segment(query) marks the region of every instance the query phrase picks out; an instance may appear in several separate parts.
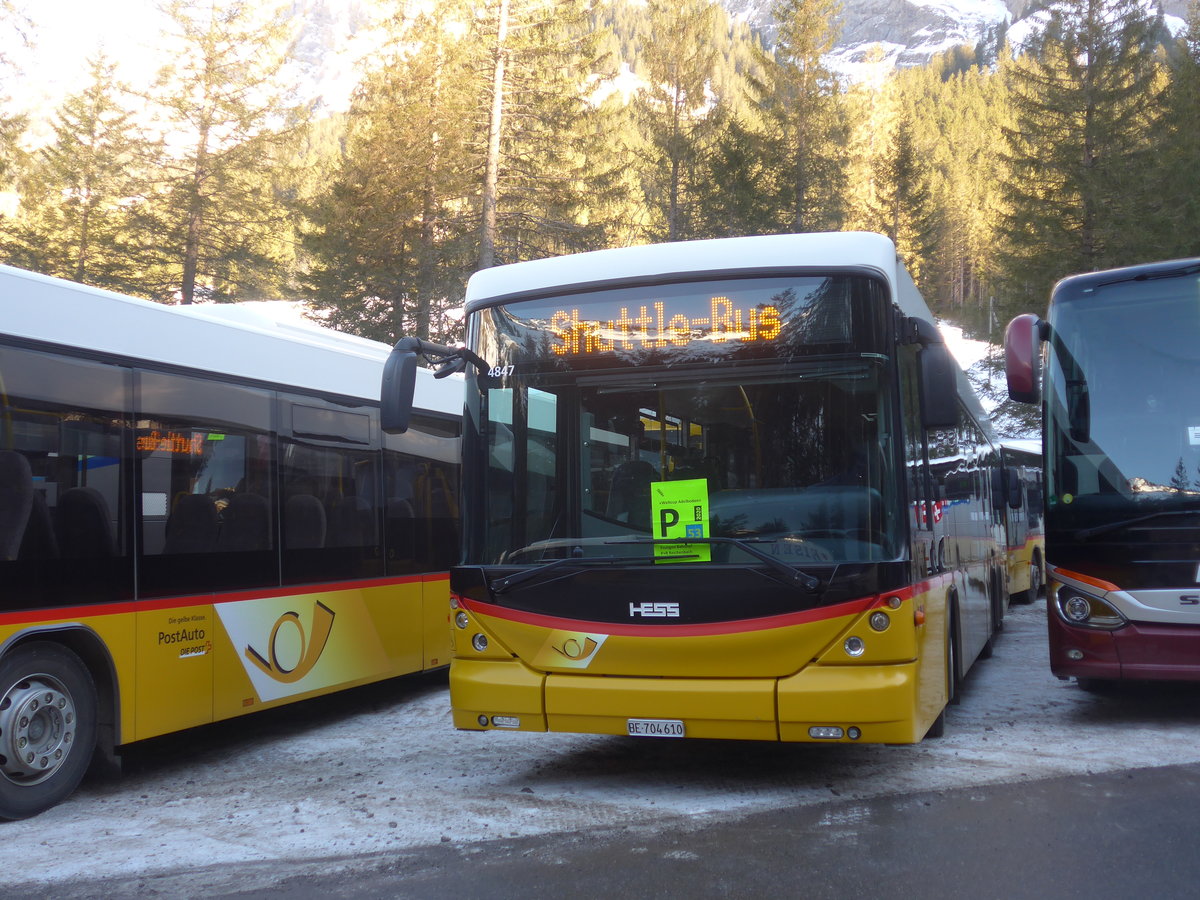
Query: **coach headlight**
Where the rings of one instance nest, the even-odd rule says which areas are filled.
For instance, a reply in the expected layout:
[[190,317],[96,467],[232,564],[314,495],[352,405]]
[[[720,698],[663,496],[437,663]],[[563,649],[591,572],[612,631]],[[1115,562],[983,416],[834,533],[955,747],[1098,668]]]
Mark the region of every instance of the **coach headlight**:
[[1104,629],[1116,629],[1126,624],[1126,619],[1118,610],[1106,601],[1071,587],[1063,586],[1058,589],[1055,602],[1057,610],[1061,618],[1071,625]]

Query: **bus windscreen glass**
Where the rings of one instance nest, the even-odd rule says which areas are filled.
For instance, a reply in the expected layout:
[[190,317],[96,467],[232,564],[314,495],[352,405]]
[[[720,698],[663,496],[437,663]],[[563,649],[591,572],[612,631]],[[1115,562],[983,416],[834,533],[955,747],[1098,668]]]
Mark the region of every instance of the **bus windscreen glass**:
[[1200,508],[1200,333],[1200,280],[1191,276],[1115,283],[1087,289],[1077,295],[1059,293],[1051,309],[1051,337],[1047,375],[1048,528],[1092,529],[1143,515]]
[[893,465],[895,417],[890,359],[882,351],[886,309],[865,278],[803,277],[677,284],[516,303],[482,311],[483,356],[512,368],[480,394],[482,439],[487,442],[485,552],[478,555],[490,565],[564,556],[643,556],[653,563],[755,563],[733,543],[617,544],[613,541],[696,537],[741,539],[795,567],[893,559],[901,526]]

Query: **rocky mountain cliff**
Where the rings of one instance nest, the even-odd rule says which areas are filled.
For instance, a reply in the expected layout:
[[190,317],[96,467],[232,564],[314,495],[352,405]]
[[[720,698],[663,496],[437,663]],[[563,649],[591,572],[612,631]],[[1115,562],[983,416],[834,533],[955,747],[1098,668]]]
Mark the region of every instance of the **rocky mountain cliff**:
[[[829,63],[834,70],[856,78],[867,77],[872,55],[882,54],[881,65],[885,68],[923,64],[936,55],[960,45],[974,45],[1007,31],[1047,4],[1038,0],[842,0],[840,36]],[[722,0],[724,6],[734,15],[744,18],[769,35],[773,30],[771,10],[776,0]],[[1188,0],[1144,0],[1163,9],[1173,30],[1178,30],[1186,13]]]

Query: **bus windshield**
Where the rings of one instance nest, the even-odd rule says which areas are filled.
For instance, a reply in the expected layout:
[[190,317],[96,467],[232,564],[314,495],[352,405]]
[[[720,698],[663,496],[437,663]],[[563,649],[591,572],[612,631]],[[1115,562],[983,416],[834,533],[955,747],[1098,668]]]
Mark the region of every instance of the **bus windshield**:
[[1181,277],[1115,282],[1057,295],[1051,310],[1051,333],[1047,382],[1048,527],[1081,530],[1106,529],[1135,518],[1200,509],[1200,321],[1200,280],[1194,274]]
[[[881,350],[885,310],[864,279],[807,277],[659,286],[637,298],[632,290],[488,309],[482,319],[484,356],[511,365],[512,374],[480,394],[481,441],[486,443],[484,552],[474,555],[489,565],[568,557],[645,556],[648,562],[756,563],[735,541],[754,541],[757,549],[796,567],[895,559],[901,542],[891,359]],[[647,541],[688,537],[736,540],[666,547]]]

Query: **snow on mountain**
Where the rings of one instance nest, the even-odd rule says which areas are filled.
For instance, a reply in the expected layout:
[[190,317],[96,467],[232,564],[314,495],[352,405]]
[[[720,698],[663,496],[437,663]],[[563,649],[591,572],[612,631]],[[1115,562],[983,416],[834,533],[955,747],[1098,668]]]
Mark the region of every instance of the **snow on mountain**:
[[[1038,0],[842,0],[840,34],[833,52],[825,61],[834,72],[853,81],[869,80],[896,67],[918,66],[959,45],[973,46],[1002,30],[1012,45],[1020,46],[1046,19],[1042,9],[1049,4]],[[721,0],[728,12],[762,30],[770,42],[774,35],[772,12],[776,0]],[[1188,0],[1144,0],[1149,8],[1160,8],[1166,13],[1166,26],[1176,35],[1183,29]]]

